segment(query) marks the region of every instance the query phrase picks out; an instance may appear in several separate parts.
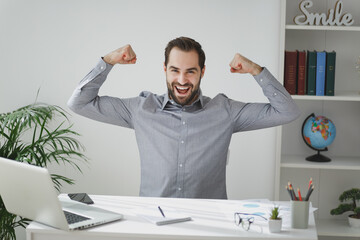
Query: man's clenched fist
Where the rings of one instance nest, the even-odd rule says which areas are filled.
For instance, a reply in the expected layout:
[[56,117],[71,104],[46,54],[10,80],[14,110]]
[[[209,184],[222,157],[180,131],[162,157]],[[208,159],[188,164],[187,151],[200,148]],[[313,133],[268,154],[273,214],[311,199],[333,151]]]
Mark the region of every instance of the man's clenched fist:
[[259,65],[255,63],[243,56],[238,53],[236,53],[233,59],[230,63],[230,71],[233,73],[249,73],[253,75],[254,76],[259,74],[262,70],[262,69]]
[[109,53],[105,56],[104,56],[103,60],[107,63],[112,65],[117,64],[132,64],[136,63],[137,57],[136,59],[136,55],[131,46],[128,44]]

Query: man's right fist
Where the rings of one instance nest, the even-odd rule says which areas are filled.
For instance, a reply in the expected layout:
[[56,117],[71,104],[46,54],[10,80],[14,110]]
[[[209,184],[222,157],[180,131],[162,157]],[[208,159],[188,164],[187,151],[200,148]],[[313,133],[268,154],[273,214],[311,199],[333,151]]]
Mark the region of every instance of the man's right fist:
[[135,64],[137,59],[136,56],[136,55],[131,46],[128,44],[111,52],[104,56],[103,60],[107,63],[113,65],[118,63],[119,64]]

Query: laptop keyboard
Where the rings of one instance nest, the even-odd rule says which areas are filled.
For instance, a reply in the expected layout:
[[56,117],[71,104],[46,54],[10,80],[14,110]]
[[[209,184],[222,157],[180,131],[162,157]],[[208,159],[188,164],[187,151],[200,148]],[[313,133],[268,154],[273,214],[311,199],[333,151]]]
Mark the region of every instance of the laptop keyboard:
[[66,219],[67,219],[68,224],[71,224],[76,223],[87,220],[91,219],[83,216],[82,216],[72,213],[65,211],[64,211]]

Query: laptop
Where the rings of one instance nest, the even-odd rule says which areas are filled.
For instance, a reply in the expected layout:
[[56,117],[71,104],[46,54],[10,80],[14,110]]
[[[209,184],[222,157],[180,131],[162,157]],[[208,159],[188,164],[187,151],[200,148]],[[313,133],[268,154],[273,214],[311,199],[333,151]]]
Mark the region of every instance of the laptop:
[[123,215],[85,204],[68,199],[64,199],[59,200],[56,190],[47,169],[15,161],[0,157],[0,195],[8,212],[63,230],[74,230],[83,229],[122,219]]

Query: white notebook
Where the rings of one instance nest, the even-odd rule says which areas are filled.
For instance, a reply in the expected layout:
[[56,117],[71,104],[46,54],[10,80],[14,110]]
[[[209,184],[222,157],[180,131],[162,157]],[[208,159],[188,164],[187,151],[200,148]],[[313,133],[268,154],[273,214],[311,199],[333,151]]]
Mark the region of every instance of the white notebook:
[[191,221],[191,217],[185,214],[178,212],[176,209],[164,207],[160,207],[163,213],[163,215],[157,205],[152,207],[148,207],[139,209],[137,209],[137,215],[157,225],[163,225],[181,222],[187,221]]

